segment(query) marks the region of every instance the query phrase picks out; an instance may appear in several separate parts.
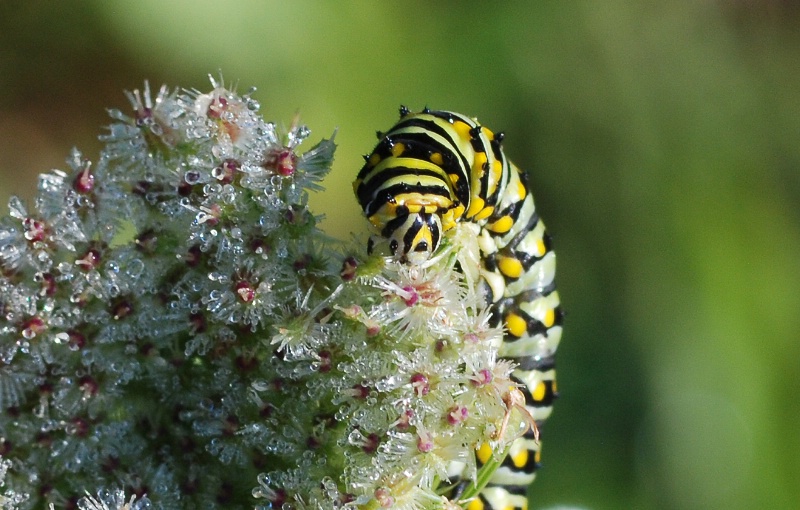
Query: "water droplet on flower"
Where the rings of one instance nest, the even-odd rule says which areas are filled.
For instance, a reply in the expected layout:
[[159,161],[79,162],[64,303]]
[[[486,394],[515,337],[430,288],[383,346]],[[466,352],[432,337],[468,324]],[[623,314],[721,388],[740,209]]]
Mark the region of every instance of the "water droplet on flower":
[[188,184],[193,186],[201,182],[201,173],[196,170],[190,170],[184,173],[184,181]]
[[138,278],[145,270],[145,264],[141,259],[135,258],[128,261],[125,272],[126,275],[131,278],[134,279]]

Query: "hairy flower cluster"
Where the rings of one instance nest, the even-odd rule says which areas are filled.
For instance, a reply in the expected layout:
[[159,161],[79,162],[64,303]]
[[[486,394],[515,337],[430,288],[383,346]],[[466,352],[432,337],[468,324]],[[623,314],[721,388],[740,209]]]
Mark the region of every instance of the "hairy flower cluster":
[[334,143],[326,139],[301,154],[298,149],[310,131],[296,122],[285,130],[261,119],[258,102],[212,79],[212,92],[160,90],[153,98],[148,87],[129,94],[133,113],[110,112],[114,122],[101,138],[106,145],[95,163],[74,150],[65,169],[42,175],[34,207],[12,198],[9,216],[0,219],[0,451],[6,484],[1,508],[261,508],[438,508],[461,503],[447,500],[448,487],[462,477],[476,479],[475,449],[488,443],[499,453],[510,440],[497,432],[511,410],[506,408],[511,366],[495,358],[502,331],[488,326],[488,316],[469,270],[470,236],[450,235],[439,254],[424,267],[410,267],[378,255],[364,256],[357,248],[344,255],[316,227],[318,219],[307,209],[307,192],[317,190],[333,159]]

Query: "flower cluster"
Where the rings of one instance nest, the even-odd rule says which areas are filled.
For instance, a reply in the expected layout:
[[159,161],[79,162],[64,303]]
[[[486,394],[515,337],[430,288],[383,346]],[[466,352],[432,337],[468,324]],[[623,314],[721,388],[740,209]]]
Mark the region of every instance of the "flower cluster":
[[41,176],[34,207],[12,198],[9,215],[0,220],[0,451],[7,489],[0,502],[10,508],[253,508],[335,508],[350,507],[437,508],[462,502],[448,500],[448,488],[460,478],[478,479],[474,450],[486,443],[499,453],[510,440],[497,432],[509,417],[510,365],[495,358],[502,331],[488,326],[488,315],[470,272],[471,236],[453,231],[436,257],[423,267],[410,267],[379,255],[366,256],[356,247],[343,254],[316,226],[318,219],[307,208],[307,192],[317,190],[333,159],[334,141],[325,139],[303,153],[297,150],[310,131],[296,121],[285,131],[258,115],[260,106],[248,93],[240,95],[212,79],[212,92],[158,90],[154,98],[148,87],[129,94],[133,113],[109,112],[114,121],[102,139],[106,146],[94,163],[75,150],[67,160],[68,169]]

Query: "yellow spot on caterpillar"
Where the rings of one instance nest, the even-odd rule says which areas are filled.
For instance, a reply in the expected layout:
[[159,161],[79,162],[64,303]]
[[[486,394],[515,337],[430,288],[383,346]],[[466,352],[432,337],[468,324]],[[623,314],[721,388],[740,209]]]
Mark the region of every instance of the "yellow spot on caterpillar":
[[474,221],[479,221],[488,218],[494,211],[494,206],[488,206],[483,209],[473,217]]
[[539,450],[537,450],[534,455],[534,459],[536,463],[539,463],[541,460],[541,451]]
[[482,198],[478,197],[474,197],[471,202],[468,211],[467,209],[466,217],[471,219],[473,217],[479,212],[484,209],[485,202]]
[[483,464],[486,464],[490,459],[492,455],[492,450],[488,443],[482,443],[478,449],[477,456],[478,460]]
[[499,182],[502,176],[503,168],[502,161],[495,159],[492,166],[493,178],[495,182]]
[[443,157],[441,153],[437,152],[430,154],[430,161],[435,164],[441,166],[443,165]]
[[506,325],[508,329],[509,333],[516,337],[522,337],[526,333],[527,329],[527,324],[525,320],[518,315],[513,313],[509,313],[505,318]]
[[454,185],[458,182],[460,177],[459,174],[455,173],[451,174],[448,174],[448,176],[452,184]]
[[527,190],[524,184],[520,181],[518,181],[517,184],[518,191],[517,192],[520,201],[521,200],[525,198],[527,194]]
[[512,461],[516,468],[520,468],[524,467],[528,461],[528,449],[523,449],[517,454],[512,457]]
[[402,143],[396,143],[392,146],[391,151],[392,155],[396,157],[400,156],[405,150],[405,145]]
[[546,386],[544,381],[540,381],[536,386],[532,394],[532,398],[537,402],[541,402],[544,398],[546,393]]
[[483,133],[486,135],[489,140],[493,140],[494,138],[494,133],[489,129],[483,126],[481,128]]
[[476,497],[470,501],[466,508],[466,510],[484,510],[484,504],[482,500],[478,497]]
[[543,323],[545,327],[549,328],[554,325],[555,317],[555,313],[553,309],[548,309],[544,317]]
[[416,201],[407,200],[404,204],[408,210],[412,214],[416,214],[422,212],[430,214],[434,214],[439,210],[439,206],[436,204],[431,204],[426,201],[422,200]]
[[469,133],[471,129],[471,126],[464,122],[459,120],[455,120],[452,125],[453,128],[458,134],[462,139],[468,140],[471,138]]
[[523,269],[522,263],[518,259],[510,257],[501,257],[498,262],[498,267],[501,273],[506,276],[510,278],[518,278],[522,275]]
[[482,178],[485,172],[484,166],[487,161],[487,156],[485,152],[476,152],[474,161],[473,166],[474,169],[477,169],[478,178]]
[[486,228],[492,232],[500,234],[508,232],[512,227],[514,223],[513,219],[507,215],[499,219],[493,223],[489,224]]
[[540,256],[544,255],[546,252],[546,248],[543,239],[538,239],[536,243],[538,254],[536,255]]
[[377,165],[381,160],[381,156],[377,153],[372,153],[374,154],[371,154],[368,160],[369,167],[373,167]]

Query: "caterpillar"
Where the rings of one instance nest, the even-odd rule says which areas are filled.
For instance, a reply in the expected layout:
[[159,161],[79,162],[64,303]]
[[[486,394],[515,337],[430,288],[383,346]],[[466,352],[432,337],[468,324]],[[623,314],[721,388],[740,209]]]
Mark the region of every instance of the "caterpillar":
[[[536,430],[551,413],[553,400],[557,396],[554,357],[561,335],[563,314],[554,282],[555,260],[550,238],[538,214],[524,174],[505,155],[501,147],[503,133],[494,133],[474,119],[458,113],[425,109],[418,114],[401,107],[399,121],[385,134],[378,133],[379,142],[368,156],[354,183],[354,190],[366,217],[389,244],[390,251],[401,262],[418,265],[428,259],[437,249],[444,233],[463,221],[473,223],[477,228],[481,257],[481,283],[494,327],[503,323],[504,335],[498,355],[517,364],[511,376],[519,385],[525,399],[525,407],[537,424],[512,443],[510,452],[479,496],[468,503],[468,510],[527,509],[526,491],[539,465],[540,449]],[[488,446],[477,450],[478,465],[486,463],[492,454]]]

